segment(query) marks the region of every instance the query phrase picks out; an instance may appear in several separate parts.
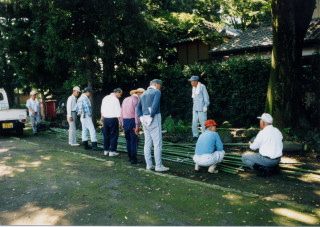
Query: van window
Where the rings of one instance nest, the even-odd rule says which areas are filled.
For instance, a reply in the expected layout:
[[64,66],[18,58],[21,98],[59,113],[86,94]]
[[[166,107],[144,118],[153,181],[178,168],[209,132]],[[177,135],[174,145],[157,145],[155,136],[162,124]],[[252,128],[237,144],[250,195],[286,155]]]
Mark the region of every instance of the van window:
[[0,95],[0,101],[4,100],[3,94],[1,92]]

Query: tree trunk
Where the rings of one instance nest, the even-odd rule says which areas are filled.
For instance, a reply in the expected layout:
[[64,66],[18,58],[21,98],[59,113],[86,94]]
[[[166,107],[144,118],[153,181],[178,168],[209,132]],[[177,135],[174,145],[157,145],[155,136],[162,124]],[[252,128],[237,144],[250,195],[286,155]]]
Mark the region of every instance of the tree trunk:
[[305,110],[303,102],[303,91],[301,88],[301,65],[303,44],[305,35],[312,17],[313,12],[315,8],[315,0],[272,0],[272,15],[273,37],[273,44],[271,66],[271,71],[267,95],[266,107],[266,111],[273,115],[275,123],[279,128],[294,127],[304,127],[308,126],[308,121],[305,114]]

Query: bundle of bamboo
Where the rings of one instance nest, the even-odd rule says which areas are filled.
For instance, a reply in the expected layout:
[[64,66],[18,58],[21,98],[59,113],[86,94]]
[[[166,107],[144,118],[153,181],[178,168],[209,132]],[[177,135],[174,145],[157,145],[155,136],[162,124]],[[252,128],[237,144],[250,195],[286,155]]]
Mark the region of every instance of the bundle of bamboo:
[[[192,158],[194,154],[195,144],[187,143],[174,143],[163,141],[162,154],[162,159],[167,160],[173,162],[185,164],[190,165],[195,165]],[[218,170],[228,173],[235,174],[239,173],[244,171],[244,168],[248,168],[242,163],[241,158],[242,156],[237,154],[229,153],[227,148],[224,150],[226,151],[225,156],[222,162],[218,166]],[[320,171],[315,171],[299,168],[288,166],[284,163],[280,163],[280,169],[285,172],[290,172],[294,174],[300,174],[311,173],[320,175]],[[118,151],[126,152],[126,141],[123,135],[118,137]],[[142,135],[140,135],[139,138],[138,154],[143,156],[143,149],[144,139]],[[64,129],[56,128],[51,128],[52,132],[66,135],[67,139],[68,130]],[[228,147],[237,146],[247,146],[247,144],[240,143],[242,144],[236,143],[238,144],[223,144]],[[103,134],[97,134],[98,141],[103,141]],[[77,137],[81,140],[81,131],[77,131]],[[296,164],[302,164],[300,163],[290,163],[291,165]]]

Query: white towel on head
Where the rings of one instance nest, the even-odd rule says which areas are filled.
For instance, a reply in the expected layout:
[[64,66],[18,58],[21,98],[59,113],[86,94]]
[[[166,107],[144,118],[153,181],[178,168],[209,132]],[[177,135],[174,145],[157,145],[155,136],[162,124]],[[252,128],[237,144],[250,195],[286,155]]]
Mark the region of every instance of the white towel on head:
[[196,97],[195,96],[195,95],[199,95],[200,93],[201,88],[201,84],[202,83],[198,82],[197,87],[192,87],[192,98]]

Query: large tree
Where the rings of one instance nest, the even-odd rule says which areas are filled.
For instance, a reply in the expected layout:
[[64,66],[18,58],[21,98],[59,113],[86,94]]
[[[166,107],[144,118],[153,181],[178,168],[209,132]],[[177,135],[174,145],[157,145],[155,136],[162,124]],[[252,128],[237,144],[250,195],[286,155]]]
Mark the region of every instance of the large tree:
[[271,72],[267,96],[266,111],[273,115],[277,126],[281,128],[290,127],[308,127],[308,120],[304,110],[303,99],[303,92],[301,88],[301,82],[302,78],[301,67],[302,54],[304,39],[316,5],[316,0],[272,0],[272,16],[273,38],[272,60],[271,65]]

